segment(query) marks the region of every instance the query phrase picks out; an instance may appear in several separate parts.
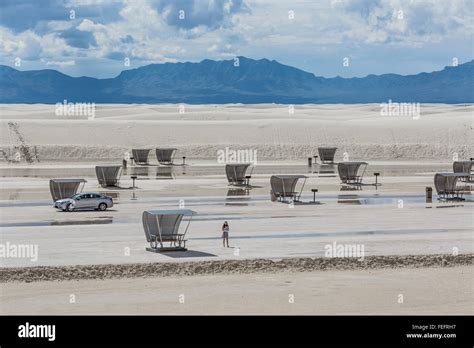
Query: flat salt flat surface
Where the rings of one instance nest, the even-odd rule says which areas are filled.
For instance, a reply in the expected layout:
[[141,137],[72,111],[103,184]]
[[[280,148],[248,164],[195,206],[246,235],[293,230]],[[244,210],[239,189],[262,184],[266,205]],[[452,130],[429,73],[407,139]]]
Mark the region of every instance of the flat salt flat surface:
[[[473,195],[467,193],[465,202],[439,203],[433,193],[433,203],[424,203],[425,186],[432,186],[435,172],[451,171],[453,158],[468,159],[474,152],[472,137],[473,105],[422,104],[419,120],[404,116],[382,117],[380,104],[334,105],[296,105],[292,114],[287,105],[266,104],[258,105],[185,105],[185,113],[179,113],[180,105],[96,105],[95,118],[55,116],[55,105],[33,104],[0,105],[0,146],[8,157],[14,153],[20,136],[40,161],[31,165],[0,162],[0,233],[3,243],[38,244],[39,258],[35,263],[25,258],[0,258],[2,267],[149,262],[177,262],[197,259],[274,258],[301,256],[324,256],[325,245],[333,243],[364,244],[366,255],[451,253],[456,249],[460,254],[473,252]],[[188,249],[216,255],[196,258],[155,254],[144,251],[147,246],[141,222],[142,211],[153,209],[177,209],[180,201],[197,212],[188,232]],[[87,178],[86,191],[96,191],[113,196],[116,204],[112,210],[66,213],[53,210],[48,184],[49,178],[75,178]],[[180,164],[184,155],[188,166],[158,167],[153,150],[150,155],[151,166],[127,168],[121,180],[122,189],[98,187],[93,166],[104,164],[121,164],[124,153],[134,148],[152,148],[177,147],[176,163]],[[365,183],[374,183],[373,172],[380,172],[381,187],[365,186],[355,191],[342,190],[335,166],[323,166],[310,169],[305,165],[309,156],[318,155],[318,146],[337,146],[336,162],[342,161],[345,154],[350,161],[368,161]],[[257,150],[258,164],[251,176],[254,187],[250,191],[228,188],[223,165],[216,162],[216,153],[224,148]],[[310,188],[317,188],[319,205],[295,205],[293,209],[287,204],[269,201],[271,174],[304,174],[308,176],[302,199],[307,202],[313,199]],[[220,230],[224,219],[230,222],[231,249],[221,247]],[[133,174],[138,175],[137,189],[131,190]],[[16,124],[16,131],[9,126],[9,121]]]
[[[38,245],[39,257],[36,262],[26,258],[1,258],[2,267],[53,265],[106,264],[254,258],[315,257],[324,256],[326,244],[362,244],[366,255],[452,254],[455,249],[460,253],[474,253],[473,234],[473,219],[474,195],[466,193],[464,202],[438,202],[434,192],[433,203],[425,203],[425,186],[433,186],[433,172],[449,170],[449,164],[386,163],[382,164],[375,162],[368,167],[365,183],[374,183],[373,171],[381,171],[379,187],[368,185],[359,190],[342,190],[334,166],[319,167],[258,165],[252,178],[253,189],[249,190],[228,187],[223,165],[213,167],[196,165],[185,167],[129,167],[121,180],[122,189],[104,188],[98,187],[92,164],[85,168],[81,176],[87,179],[86,192],[96,191],[115,196],[115,207],[106,211],[61,212],[53,209],[48,183],[50,177],[64,177],[61,172],[70,170],[66,163],[61,167],[56,164],[53,170],[43,163],[41,170],[30,165],[25,171],[36,170],[36,176],[20,177],[22,168],[17,166],[13,178],[7,173],[15,167],[0,167],[0,208],[0,230],[3,243]],[[193,257],[193,253],[177,253],[172,256],[148,252],[140,216],[145,209],[178,209],[181,200],[185,208],[197,211],[188,231],[188,246],[190,250],[214,255]],[[302,200],[308,202],[314,200],[310,188],[318,188],[317,199],[321,204],[292,205],[271,201],[269,179],[272,173],[297,173],[308,175]],[[231,248],[223,248],[221,240],[221,227],[224,220],[230,223]],[[130,175],[134,173],[140,173],[133,191]],[[167,170],[165,177],[156,174],[156,170]]]
[[[139,315],[180,314],[271,314],[292,315],[359,314],[408,315],[433,314],[440,315],[460,314],[473,315],[474,309],[472,275],[472,266],[448,268],[411,268],[355,271],[322,271],[298,273],[287,272],[176,277],[133,279],[66,281],[56,282],[16,283],[2,284],[0,314],[126,314]],[[70,303],[71,294],[75,295],[75,303]],[[403,295],[403,303],[399,303],[399,294]],[[290,295],[294,302],[290,303]],[[178,302],[184,298],[184,303]]]
[[[14,155],[21,135],[30,151],[41,161],[31,165],[0,162],[0,243],[38,245],[38,260],[10,257],[0,259],[0,267],[15,267],[160,262],[325,256],[325,246],[334,244],[362,244],[366,255],[389,255],[474,253],[473,218],[474,195],[466,193],[464,202],[438,202],[434,191],[432,203],[425,203],[425,186],[433,187],[434,173],[452,171],[452,158],[467,159],[474,154],[472,131],[474,106],[468,105],[422,104],[420,118],[381,116],[379,104],[353,105],[296,105],[292,115],[286,105],[185,105],[185,113],[180,114],[178,105],[97,105],[95,120],[55,116],[55,105],[0,105],[0,148],[6,156]],[[286,272],[136,279],[92,280],[0,284],[0,314],[473,314],[472,267],[449,268],[392,269],[293,273]],[[189,253],[161,254],[148,252],[140,216],[145,209],[178,209],[180,202],[197,213],[188,230]],[[86,191],[95,191],[113,196],[116,205],[111,210],[65,213],[54,210],[49,191],[49,178],[87,178]],[[177,147],[176,164],[185,156],[188,166],[157,167],[154,152],[150,154],[151,166],[129,167],[122,176],[120,189],[98,187],[94,165],[121,164],[124,153],[134,148],[150,148]],[[335,166],[306,167],[307,158],[318,154],[318,146],[337,146],[336,162],[342,161],[345,153],[349,160],[369,162],[364,182],[374,183],[373,172],[379,172],[381,186],[363,186],[361,190],[342,190]],[[258,165],[252,174],[252,190],[228,187],[223,164],[216,163],[216,153],[224,148],[257,150]],[[309,176],[301,199],[307,202],[313,199],[310,188],[317,188],[318,205],[290,205],[269,200],[271,174],[303,174]],[[222,247],[220,230],[224,219],[230,223],[230,248]],[[136,189],[132,189],[131,175],[137,175]],[[8,122],[16,123],[18,134],[8,127]],[[70,294],[76,294],[76,304],[69,304]],[[178,304],[180,294],[185,294],[185,304]],[[295,304],[288,303],[289,294],[295,295]],[[404,304],[397,303],[399,293],[404,295]]]

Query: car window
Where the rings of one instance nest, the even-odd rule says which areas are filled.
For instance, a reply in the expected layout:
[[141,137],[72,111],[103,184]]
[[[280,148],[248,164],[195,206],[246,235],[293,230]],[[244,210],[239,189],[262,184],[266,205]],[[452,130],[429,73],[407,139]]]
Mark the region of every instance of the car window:
[[95,199],[100,198],[101,198],[101,196],[97,194],[92,194],[92,196],[91,194],[92,198],[97,198]]

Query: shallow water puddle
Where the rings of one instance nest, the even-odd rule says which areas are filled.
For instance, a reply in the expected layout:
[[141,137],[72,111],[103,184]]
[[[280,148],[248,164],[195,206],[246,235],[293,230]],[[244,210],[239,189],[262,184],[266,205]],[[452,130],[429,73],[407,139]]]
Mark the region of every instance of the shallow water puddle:
[[[149,165],[139,166],[130,166],[124,169],[122,175],[124,179],[128,179],[132,175],[162,178],[173,178],[177,176],[196,176],[219,175],[225,176],[224,166],[217,166],[189,165],[183,166],[179,164],[172,166],[161,166],[157,164],[151,163]],[[96,178],[94,166],[105,164],[97,161],[89,163],[90,167],[72,167],[68,168],[66,163],[63,167],[46,168],[48,167],[0,167],[0,177],[30,177],[43,178],[66,177],[70,176],[75,177],[83,177]],[[435,164],[427,166],[426,164],[414,165],[416,164],[396,164],[384,165],[370,164],[366,177],[368,178],[372,176],[372,172],[377,172],[381,173],[381,177],[386,176],[431,175],[436,172],[445,171],[450,171],[453,166],[446,164]],[[296,174],[307,173],[327,175],[337,175],[337,163],[333,165],[315,165],[308,167],[302,159],[302,165],[267,165],[255,166],[253,174],[262,174],[266,175],[277,174]]]
[[[398,205],[402,200],[403,204],[410,203],[426,203],[426,199],[425,196],[387,196],[365,197],[360,197],[357,195],[338,195],[337,203],[347,204],[366,205],[387,204]],[[474,202],[474,198],[470,197],[465,199],[462,203],[466,202],[467,203]],[[436,198],[434,198],[433,203],[437,202]],[[441,201],[437,203],[442,203]]]
[[[238,236],[232,235],[230,239],[277,239],[296,238],[319,237],[347,236],[364,235],[395,235],[414,234],[437,233],[464,232],[470,232],[470,229],[400,229],[398,230],[380,230],[358,231],[347,231],[325,232],[302,232],[277,234],[259,235],[254,235]],[[221,237],[200,237],[196,238],[188,238],[191,240],[214,240],[221,239]]]
[[4,228],[13,227],[28,227],[51,226],[86,225],[109,224],[113,223],[113,217],[108,217],[106,218],[98,218],[90,220],[54,220],[31,222],[4,223],[0,223],[0,227]]

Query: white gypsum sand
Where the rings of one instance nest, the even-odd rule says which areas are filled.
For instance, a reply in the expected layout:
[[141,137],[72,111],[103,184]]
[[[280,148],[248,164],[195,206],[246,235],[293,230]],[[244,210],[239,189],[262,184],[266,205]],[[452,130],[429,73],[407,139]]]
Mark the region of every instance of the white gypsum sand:
[[289,113],[289,106],[272,104],[252,105],[185,105],[184,113],[180,113],[179,105],[96,105],[95,119],[55,115],[55,105],[34,104],[30,105],[0,105],[1,139],[0,149],[8,152],[17,140],[15,135],[8,133],[7,122],[15,122],[26,142],[36,150],[43,161],[60,161],[111,160],[122,159],[123,153],[135,147],[175,146],[188,157],[215,160],[217,151],[226,147],[235,148],[250,148],[258,151],[258,158],[262,160],[300,160],[312,154],[318,146],[337,146],[340,153],[347,152],[351,158],[398,160],[418,160],[451,159],[455,152],[461,157],[472,156],[474,147],[472,140],[472,105],[422,104],[419,120],[408,116],[382,116],[380,104],[332,105],[294,105],[294,113]]
[[[324,257],[326,245],[334,243],[364,245],[365,255],[387,255],[466,254],[474,252],[472,240],[472,195],[467,193],[465,202],[438,202],[435,195],[432,203],[425,203],[425,186],[433,186],[433,165],[379,165],[370,163],[366,179],[367,184],[373,182],[372,171],[380,171],[382,187],[366,186],[357,191],[342,191],[338,176],[309,172],[306,166],[295,167],[309,177],[301,200],[308,202],[314,198],[309,188],[318,188],[317,199],[320,205],[291,205],[270,201],[269,177],[273,171],[288,172],[292,167],[257,166],[260,173],[253,175],[252,184],[256,186],[248,192],[227,186],[223,167],[190,166],[183,175],[181,167],[171,168],[175,179],[157,177],[156,167],[148,167],[136,182],[137,190],[127,189],[133,184],[130,178],[131,168],[120,180],[124,189],[99,188],[92,165],[85,169],[72,168],[69,174],[82,170],[87,181],[85,190],[101,192],[115,196],[115,207],[104,212],[90,211],[67,213],[53,209],[48,184],[48,175],[58,177],[65,170],[57,167],[48,170],[47,165],[35,173],[38,177],[5,177],[0,180],[1,214],[0,230],[4,241],[20,244],[26,242],[38,245],[38,257],[36,261],[25,258],[2,258],[3,267],[61,266],[161,262],[180,262],[192,260],[228,260],[295,257]],[[152,209],[178,209],[180,202],[196,212],[187,235],[189,249],[208,254],[182,257],[145,252],[146,243],[141,220],[142,211]],[[231,229],[231,248],[222,248],[220,228],[224,220],[230,221]],[[31,172],[36,165],[17,170]]]
[[[118,313],[135,313],[139,289],[155,287],[161,283],[173,297],[179,289],[195,285],[199,295],[212,293],[205,283],[219,276],[215,296],[223,298],[228,286],[240,281],[248,290],[250,304],[261,300],[253,295],[270,286],[272,279],[285,285],[289,280],[306,300],[286,311],[288,293],[279,305],[281,294],[273,291],[267,302],[252,308],[237,304],[222,307],[221,301],[196,303],[183,313],[201,313],[204,307],[211,313],[264,313],[315,314],[320,307],[322,313],[403,313],[405,307],[396,304],[399,289],[410,289],[410,293],[420,300],[425,285],[443,283],[438,292],[442,299],[433,307],[434,292],[423,301],[410,302],[408,313],[472,313],[472,300],[466,299],[465,283],[454,290],[441,280],[464,281],[472,263],[473,196],[467,193],[465,202],[437,202],[435,192],[432,203],[425,203],[425,187],[432,186],[434,172],[452,170],[452,158],[468,159],[473,152],[472,135],[472,105],[422,105],[420,119],[380,116],[380,105],[296,105],[294,114],[289,114],[287,105],[185,105],[185,114],[180,114],[178,105],[97,105],[96,120],[63,119],[54,115],[54,105],[2,105],[0,114],[1,147],[7,155],[19,150],[19,135],[8,129],[8,122],[14,122],[27,146],[35,150],[40,161],[32,164],[0,162],[0,231],[2,243],[22,244],[29,243],[38,247],[37,259],[24,257],[2,258],[2,290],[7,296],[2,309],[5,313],[27,312],[62,313],[61,309],[47,299],[52,290],[69,294],[73,285],[81,296],[96,288],[90,303],[78,308],[78,313],[105,313],[117,301],[123,301],[123,306],[114,307]],[[147,252],[141,219],[142,211],[149,209],[178,209],[181,200],[197,214],[189,230],[188,255],[174,256]],[[157,167],[154,152],[150,154],[152,166],[128,168],[121,180],[121,189],[99,188],[93,166],[101,164],[121,164],[122,154],[134,147],[153,147],[171,146],[179,148],[176,162],[186,155],[188,167]],[[84,190],[114,195],[115,207],[105,212],[62,213],[52,208],[48,180],[52,178],[80,177],[88,180]],[[305,158],[317,154],[317,146],[337,146],[336,161],[341,161],[345,151],[351,160],[368,160],[365,183],[374,183],[373,172],[380,172],[380,187],[366,186],[356,191],[342,191],[336,168],[332,166],[307,168]],[[216,161],[217,151],[227,148],[257,150],[259,164],[252,176],[253,190],[247,191],[228,187],[223,164]],[[321,205],[290,205],[270,201],[269,176],[279,173],[306,174],[308,178],[302,198],[306,202],[313,200],[310,188],[318,188],[317,198]],[[319,267],[311,268],[313,258],[325,258],[325,246],[334,244],[364,245],[365,257],[389,258],[370,270],[353,262],[350,268],[338,267],[346,260],[326,258],[328,269],[320,274]],[[112,279],[140,275],[149,263],[176,271],[183,278],[157,277],[145,272],[146,279]],[[295,260],[297,273],[281,272],[265,265],[281,259]],[[222,248],[219,229],[225,219],[231,224],[231,248]],[[158,309],[150,306],[148,314],[177,313],[173,304],[167,302]],[[23,305],[32,291],[40,293],[45,301],[35,307]],[[97,304],[114,285],[120,290],[103,307]],[[49,272],[38,271],[37,266],[60,267],[56,278]],[[215,262],[208,273],[196,269],[209,260]],[[130,189],[132,173],[138,173],[137,190]],[[332,289],[340,285],[340,291],[317,297],[325,289]],[[355,294],[351,293],[351,286],[358,280],[363,280]],[[308,276],[312,290],[305,290],[302,282]],[[386,294],[372,304],[367,302],[379,294]],[[429,262],[431,255],[439,255],[436,262]],[[330,283],[339,274],[341,282]],[[421,274],[425,275],[423,286],[419,281]],[[49,312],[42,307],[52,305]]]
[[[473,314],[472,284],[471,279],[472,267],[459,266],[452,268],[421,268],[379,269],[367,271],[336,271],[292,272],[208,275],[181,277],[134,279],[92,280],[53,282],[13,283],[1,284],[1,314],[134,314],[139,315],[180,314],[279,314],[287,315],[316,314],[322,315],[333,314],[380,314],[384,315],[395,314],[401,315],[440,314]],[[70,302],[70,294],[74,295],[74,303]]]

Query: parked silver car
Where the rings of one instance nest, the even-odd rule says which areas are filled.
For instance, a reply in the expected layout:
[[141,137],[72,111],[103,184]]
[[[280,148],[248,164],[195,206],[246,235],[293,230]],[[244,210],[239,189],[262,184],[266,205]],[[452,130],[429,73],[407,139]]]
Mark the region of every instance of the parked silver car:
[[75,210],[97,210],[104,211],[108,208],[111,208],[113,205],[113,201],[112,197],[107,196],[96,193],[80,193],[76,194],[70,198],[62,199],[56,201],[54,207],[62,210],[71,212]]

